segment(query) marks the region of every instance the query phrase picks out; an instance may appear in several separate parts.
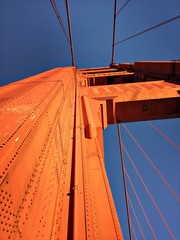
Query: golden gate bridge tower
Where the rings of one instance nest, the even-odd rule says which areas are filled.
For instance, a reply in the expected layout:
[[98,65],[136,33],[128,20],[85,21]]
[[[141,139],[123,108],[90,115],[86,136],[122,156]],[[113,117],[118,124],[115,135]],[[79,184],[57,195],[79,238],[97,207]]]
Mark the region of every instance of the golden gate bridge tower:
[[[0,240],[11,239],[15,240],[42,239],[47,240],[54,239],[59,240],[69,239],[80,240],[91,239],[113,240],[117,239],[122,240],[123,236],[116,211],[106,172],[104,161],[103,130],[110,124],[118,124],[119,142],[122,164],[127,213],[129,225],[129,238],[132,239],[132,231],[128,208],[129,204],[128,194],[126,190],[126,181],[128,177],[124,168],[122,149],[123,145],[121,140],[120,123],[172,118],[180,117],[180,61],[146,61],[131,63],[114,64],[114,48],[116,15],[117,11],[115,3],[112,61],[111,66],[103,67],[78,69],[75,67],[71,32],[71,28],[68,1],[66,1],[69,31],[68,39],[70,43],[72,58],[72,66],[53,69],[19,81],[0,88],[0,103],[1,107],[0,126]],[[160,174],[161,179],[179,203],[179,198]],[[55,3],[51,0],[52,5],[60,23],[63,25]],[[161,217],[172,239],[175,238],[165,219]]]

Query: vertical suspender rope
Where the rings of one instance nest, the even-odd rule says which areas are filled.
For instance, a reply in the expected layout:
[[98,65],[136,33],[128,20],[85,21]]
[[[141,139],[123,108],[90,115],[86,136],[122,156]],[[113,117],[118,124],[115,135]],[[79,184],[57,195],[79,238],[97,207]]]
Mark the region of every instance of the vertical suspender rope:
[[71,23],[70,18],[70,14],[68,0],[66,0],[66,9],[67,13],[68,25],[69,32],[70,44],[71,54],[72,62],[72,66],[75,66],[74,55],[73,45],[72,38]]
[[69,37],[67,33],[62,19],[57,7],[55,2],[53,1],[55,0],[50,0],[52,6],[55,13],[60,24],[64,34],[68,42],[69,45],[70,43]]
[[175,192],[168,183],[162,175],[158,169],[154,164],[150,158],[146,153],[141,146],[137,141],[132,134],[124,124],[122,122],[122,125],[131,138],[136,144],[137,146],[140,150],[146,159],[150,164],[157,174],[168,189],[172,194],[177,201],[178,202],[180,203],[180,199]]
[[128,173],[125,168],[125,172],[127,179],[129,182],[136,198],[139,205],[145,218],[148,225],[153,236],[153,239],[157,240],[157,238],[153,229],[147,216],[144,208],[140,200],[133,184],[129,175],[128,174]]
[[57,7],[54,1],[55,0],[50,0],[51,3],[55,13],[57,17],[63,31],[68,42],[70,46],[71,56],[72,62],[72,66],[75,66],[74,55],[73,47],[72,36],[71,28],[70,15],[68,0],[66,0],[66,7],[67,17],[68,23],[69,35],[69,37],[67,33],[63,22]]
[[172,232],[170,228],[163,215],[158,206],[151,193],[149,189],[145,183],[143,179],[132,160],[127,150],[123,144],[122,145],[122,146],[124,149],[127,156],[133,167],[133,169],[134,169],[142,184],[144,188],[151,200],[154,206],[162,221],[170,235],[173,240],[175,240],[175,237]]
[[112,58],[111,62],[113,65],[114,61],[114,51],[115,43],[116,29],[116,18],[117,4],[117,0],[115,0],[114,3],[114,15],[113,28],[113,32],[112,47]]
[[145,237],[142,229],[139,221],[136,213],[130,198],[128,199],[129,201],[129,203],[131,207],[133,213],[138,226],[143,240],[145,240]]
[[125,195],[126,209],[127,215],[128,225],[129,235],[129,239],[132,240],[132,236],[130,222],[130,216],[128,202],[128,197],[126,183],[125,170],[124,163],[124,159],[122,149],[122,142],[121,138],[120,127],[118,123],[117,122],[118,136],[119,145],[121,160],[121,165],[123,178],[123,182]]
[[148,126],[149,125],[158,133],[163,137],[165,138],[163,139],[165,139],[173,146],[178,150],[180,150],[180,146],[179,146],[175,143],[167,136],[159,129],[155,126],[151,123],[153,122],[147,121]]

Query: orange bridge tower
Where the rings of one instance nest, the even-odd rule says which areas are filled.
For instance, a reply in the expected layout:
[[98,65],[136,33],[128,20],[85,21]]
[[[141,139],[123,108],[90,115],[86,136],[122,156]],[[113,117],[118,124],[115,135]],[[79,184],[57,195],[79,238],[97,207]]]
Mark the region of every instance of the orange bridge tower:
[[180,117],[180,88],[179,84],[180,70],[180,61],[166,61],[164,62],[136,62],[132,64],[113,64],[109,67],[85,69],[76,69],[75,67],[57,68],[8,85],[0,88],[0,103],[1,107],[0,118],[0,217],[1,221],[0,230],[0,240],[12,239],[16,240],[20,239],[29,240],[72,239],[76,240],[93,239],[100,239],[104,240],[123,239],[105,169],[102,131],[108,124],[155,119]]

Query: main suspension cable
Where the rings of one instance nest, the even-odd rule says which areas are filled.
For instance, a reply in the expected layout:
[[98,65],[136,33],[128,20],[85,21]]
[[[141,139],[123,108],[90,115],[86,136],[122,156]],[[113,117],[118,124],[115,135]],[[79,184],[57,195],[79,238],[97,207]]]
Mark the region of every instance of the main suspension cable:
[[115,45],[117,45],[121,43],[125,42],[129,40],[145,33],[159,27],[169,23],[176,20],[180,18],[180,15],[177,16],[172,18],[158,24],[154,26],[142,31],[131,36],[120,41],[115,43]]
[[127,215],[128,225],[129,235],[129,239],[132,240],[131,226],[130,223],[131,225],[130,220],[130,216],[128,202],[128,196],[126,184],[125,170],[124,163],[124,159],[122,149],[122,143],[120,129],[120,124],[117,123],[118,136],[119,148],[120,152],[121,164],[122,171],[123,181],[124,189],[125,197],[126,209]]

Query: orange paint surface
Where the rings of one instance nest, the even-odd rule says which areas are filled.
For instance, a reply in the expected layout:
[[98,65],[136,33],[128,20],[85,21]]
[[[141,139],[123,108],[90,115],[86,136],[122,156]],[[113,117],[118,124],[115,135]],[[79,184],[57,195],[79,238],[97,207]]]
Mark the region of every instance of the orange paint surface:
[[174,117],[180,117],[180,100],[179,96],[180,88],[178,82],[180,64],[171,62],[155,63],[142,62],[140,63],[115,65],[111,68],[82,69],[78,70],[72,67],[54,69],[0,88],[0,216],[1,220],[0,231],[0,239],[4,240],[33,239],[73,239],[77,240],[92,239],[123,239],[105,169],[102,131],[109,123],[136,121]]

